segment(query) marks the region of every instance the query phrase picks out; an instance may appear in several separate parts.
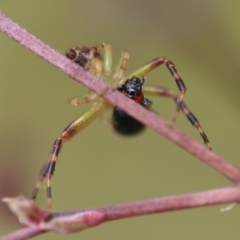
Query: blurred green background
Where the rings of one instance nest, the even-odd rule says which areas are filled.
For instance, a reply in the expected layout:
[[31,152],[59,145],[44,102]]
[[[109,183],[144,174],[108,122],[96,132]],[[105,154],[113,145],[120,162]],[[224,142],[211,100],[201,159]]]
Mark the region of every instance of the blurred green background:
[[[158,56],[166,56],[175,63],[188,88],[186,102],[199,119],[210,140],[215,151],[235,164],[239,164],[239,103],[240,82],[239,69],[240,58],[239,1],[175,0],[151,0],[147,1],[75,0],[66,1],[56,0],[40,0],[9,1],[0,0],[0,10],[42,40],[63,54],[69,47],[83,44],[91,46],[103,42],[112,44],[115,64],[119,60],[122,48],[128,50],[130,54],[129,72]],[[230,184],[226,179],[182,150],[149,129],[139,136],[128,139],[120,137],[106,129],[99,121],[95,121],[92,125],[65,145],[60,155],[56,173],[53,180],[54,211],[63,211],[88,207],[94,207],[177,194],[194,192],[226,186]],[[87,90],[50,65],[3,34],[0,34],[0,110],[0,197],[23,194],[29,197],[40,168],[48,156],[54,139],[75,116],[90,106],[72,107],[67,104],[68,97],[84,95]],[[53,233],[38,236],[37,239],[115,239],[227,239],[231,232],[231,240],[239,239],[239,208],[235,207],[232,211],[220,213],[220,206],[216,206],[128,219],[104,224],[96,228],[77,234],[66,236]],[[0,236],[9,233],[21,227],[5,205],[0,204]],[[147,76],[147,83],[162,85],[177,91],[173,79],[163,66]],[[174,103],[168,99],[154,98],[154,108],[163,119],[170,120],[174,110]],[[199,135],[182,114],[175,125],[201,143]],[[41,190],[37,203],[42,207],[46,206],[45,191]]]

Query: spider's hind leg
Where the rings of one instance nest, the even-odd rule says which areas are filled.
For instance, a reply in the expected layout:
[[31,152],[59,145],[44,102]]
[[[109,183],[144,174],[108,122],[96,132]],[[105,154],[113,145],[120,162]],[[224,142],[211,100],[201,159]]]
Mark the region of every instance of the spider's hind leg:
[[128,79],[129,79],[134,76],[139,78],[143,77],[150,72],[156,68],[163,64],[165,64],[167,68],[171,74],[174,79],[177,86],[180,92],[180,93],[177,97],[177,99],[176,104],[177,104],[174,116],[172,118],[171,122],[174,124],[178,116],[178,114],[181,108],[181,106],[183,102],[186,91],[186,87],[184,81],[183,81],[175,67],[175,66],[171,61],[166,58],[162,57],[157,57],[159,58],[154,59],[137,70],[129,75],[129,76],[123,79],[120,83],[122,84]]
[[[186,105],[184,102],[181,105],[180,109],[185,115],[190,122],[198,131],[200,135],[203,140],[204,144],[206,145],[209,150],[212,150],[209,140],[206,134],[201,126],[199,121]],[[154,86],[145,86],[144,84],[143,88],[143,92],[147,95],[150,95],[166,97],[173,99],[176,104],[177,104],[178,100],[179,99],[177,94],[175,94],[173,90],[168,89],[164,87]]]

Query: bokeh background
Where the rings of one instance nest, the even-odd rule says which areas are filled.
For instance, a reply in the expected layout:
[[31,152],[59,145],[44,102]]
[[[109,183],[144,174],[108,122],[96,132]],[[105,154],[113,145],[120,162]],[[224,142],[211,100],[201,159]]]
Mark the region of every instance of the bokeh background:
[[[150,0],[146,1],[76,0],[40,0],[8,1],[0,0],[0,10],[42,40],[62,53],[70,47],[83,44],[91,46],[103,42],[113,44],[114,64],[118,62],[122,49],[127,49],[130,53],[129,73],[146,62],[158,56],[168,56],[175,64],[188,87],[186,102],[199,119],[209,138],[215,151],[233,163],[239,166],[239,120],[240,116],[239,105],[240,80],[239,69],[240,58],[239,1],[189,0]],[[118,136],[107,129],[97,119],[92,125],[65,145],[61,153],[53,181],[54,211],[63,211],[88,207],[94,207],[177,194],[199,191],[227,186],[230,184],[226,179],[165,139],[148,129],[141,135],[128,139]],[[67,104],[68,97],[86,94],[87,90],[53,67],[3,34],[0,34],[0,107],[1,111],[0,124],[0,198],[22,194],[29,196],[41,166],[48,156],[54,139],[75,116],[90,106],[72,107]],[[39,236],[38,239],[137,239],[226,239],[231,235],[232,240],[239,239],[239,207],[225,213],[220,213],[220,206],[215,206],[128,219],[104,224],[96,228],[68,236],[51,233]],[[4,235],[21,227],[3,203],[0,207],[0,235]],[[161,67],[147,76],[147,83],[158,84],[177,90],[173,80],[165,68]],[[170,119],[174,110],[174,103],[168,99],[154,98],[154,110],[166,120]],[[182,114],[175,125],[201,143],[199,135]],[[41,190],[37,203],[42,207],[46,206],[45,191]],[[105,116],[110,119],[110,113]]]

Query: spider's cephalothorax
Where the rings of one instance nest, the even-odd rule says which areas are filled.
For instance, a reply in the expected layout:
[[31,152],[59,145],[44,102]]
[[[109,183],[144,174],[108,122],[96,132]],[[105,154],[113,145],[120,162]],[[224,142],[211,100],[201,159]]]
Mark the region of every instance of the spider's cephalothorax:
[[[66,57],[96,76],[108,81],[112,80],[113,86],[120,92],[146,108],[150,108],[151,102],[144,97],[144,94],[166,97],[173,99],[176,106],[174,116],[172,122],[176,121],[179,111],[183,113],[194,127],[198,130],[207,148],[211,150],[211,146],[207,137],[196,117],[191,112],[184,102],[186,87],[182,79],[178,73],[173,63],[165,57],[159,57],[152,60],[135,71],[128,76],[125,76],[129,55],[128,51],[122,51],[120,62],[113,76],[111,75],[112,63],[112,52],[110,44],[102,44],[91,47],[79,46],[69,49],[66,53]],[[58,136],[55,140],[49,157],[47,161],[40,172],[39,177],[32,194],[32,199],[36,199],[40,187],[43,180],[46,179],[47,185],[48,208],[52,209],[51,178],[54,172],[56,163],[61,149],[64,142],[71,139],[75,135],[88,126],[96,117],[101,116],[103,112],[112,105],[95,93],[91,93],[84,97],[76,97],[69,99],[69,104],[76,106],[85,103],[92,103],[91,108],[77,116]],[[143,85],[144,81],[144,76],[161,65],[165,65],[174,79],[180,93],[176,93],[169,89],[157,86],[147,86]],[[137,133],[143,129],[144,125],[137,120],[133,118],[120,109],[116,107],[113,110],[113,128],[119,133],[129,135]],[[100,52],[104,53],[103,58]]]
[[[112,121],[113,123],[114,130],[119,133],[125,135],[131,135],[136,134],[140,132],[144,129],[145,126],[142,123],[130,116],[125,112],[116,106],[113,111]],[[143,77],[143,81],[136,77],[132,77],[131,79],[126,80],[126,81],[122,86],[118,88],[118,90],[128,97],[132,99],[143,106],[147,108],[149,108],[151,103],[149,100],[144,97],[142,90],[142,86],[144,83],[144,79]]]
[[66,51],[66,57],[83,67],[85,70],[90,72],[94,75],[99,77],[102,75],[104,67],[103,62],[103,60],[100,54],[97,50],[98,49],[91,48],[84,46],[77,46],[79,47],[72,48]]

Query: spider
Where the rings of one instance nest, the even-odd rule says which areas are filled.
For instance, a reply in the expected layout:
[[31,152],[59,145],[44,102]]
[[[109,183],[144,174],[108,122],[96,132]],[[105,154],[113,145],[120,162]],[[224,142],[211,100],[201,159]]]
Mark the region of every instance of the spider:
[[[192,125],[196,127],[204,142],[208,149],[212,150],[207,136],[203,130],[199,122],[183,101],[186,90],[186,86],[177,71],[173,63],[165,57],[159,57],[154,59],[141,67],[126,77],[125,74],[127,65],[129,58],[129,53],[126,51],[122,51],[121,59],[116,71],[112,76],[111,72],[112,64],[112,50],[109,44],[104,43],[92,47],[80,46],[67,50],[66,57],[83,67],[87,71],[105,80],[113,80],[113,87],[138,103],[149,109],[152,102],[144,97],[144,94],[166,97],[173,99],[176,105],[176,110],[172,120],[172,124],[176,121],[179,111],[183,112]],[[64,142],[71,139],[75,135],[86,127],[98,116],[100,116],[105,109],[111,107],[108,102],[95,93],[91,93],[83,97],[76,97],[68,99],[70,104],[76,106],[85,103],[92,103],[91,108],[77,116],[58,136],[54,142],[50,156],[40,172],[39,176],[32,194],[32,199],[35,200],[42,182],[46,178],[47,184],[47,190],[48,208],[52,210],[52,202],[51,179],[53,175],[58,156]],[[128,135],[136,134],[144,129],[144,125],[137,120],[133,118],[117,107],[114,107],[112,117],[112,126],[115,131],[121,134]],[[164,87],[154,86],[144,86],[145,81],[144,76],[148,73],[162,64],[165,64],[173,78],[181,94],[177,94],[173,91]]]

